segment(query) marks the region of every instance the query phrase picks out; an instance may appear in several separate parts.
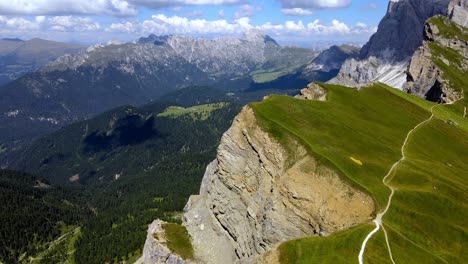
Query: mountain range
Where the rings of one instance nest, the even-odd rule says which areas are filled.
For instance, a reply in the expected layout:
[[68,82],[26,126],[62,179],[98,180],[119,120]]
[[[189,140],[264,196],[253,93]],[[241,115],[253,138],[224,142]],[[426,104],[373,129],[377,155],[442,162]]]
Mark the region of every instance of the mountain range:
[[53,61],[59,57],[66,54],[75,54],[85,49],[85,47],[80,45],[50,41],[37,38],[26,41],[19,39],[4,39],[0,40],[0,86],[5,84],[39,68],[44,66],[48,63]]

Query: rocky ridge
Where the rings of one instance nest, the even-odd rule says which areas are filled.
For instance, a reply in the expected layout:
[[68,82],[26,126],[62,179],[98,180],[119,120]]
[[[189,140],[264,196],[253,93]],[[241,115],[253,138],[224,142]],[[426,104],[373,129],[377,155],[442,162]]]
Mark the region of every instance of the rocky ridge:
[[412,55],[418,47],[422,44],[424,24],[427,19],[436,15],[447,15],[447,11],[450,0],[402,0],[398,1],[390,1],[388,8],[387,13],[380,23],[377,31],[371,38],[367,44],[362,48],[358,59],[350,59],[345,62],[336,78],[330,81],[330,83],[357,87],[362,86],[374,81],[383,82],[393,87],[401,89],[406,79],[405,71]]
[[338,71],[341,67],[344,61],[350,58],[356,58],[359,54],[359,48],[353,46],[343,45],[341,46],[332,46],[328,49],[322,52],[310,63],[302,70],[302,74],[306,76],[313,75],[316,71],[327,72]]
[[[452,23],[444,17],[433,17],[426,22],[424,31],[425,39],[424,44],[416,51],[412,58],[407,70],[407,81],[403,87],[404,91],[435,102],[442,103],[450,103],[458,100],[464,95],[443,78],[444,72],[434,61],[434,57],[439,58],[445,64],[451,67],[455,67],[465,72],[468,72],[468,37],[468,30],[464,27]],[[455,51],[465,59],[450,62],[449,59],[444,57],[444,54],[435,54],[432,45],[436,45],[443,48]],[[457,29],[461,34],[449,35],[445,27],[448,26],[453,29]],[[464,20],[468,22],[468,15]]]
[[142,257],[135,262],[135,264],[178,264],[191,263],[185,261],[178,255],[172,253],[171,251],[166,245],[167,242],[165,236],[165,232],[163,226],[164,222],[160,220],[155,220],[149,226]]

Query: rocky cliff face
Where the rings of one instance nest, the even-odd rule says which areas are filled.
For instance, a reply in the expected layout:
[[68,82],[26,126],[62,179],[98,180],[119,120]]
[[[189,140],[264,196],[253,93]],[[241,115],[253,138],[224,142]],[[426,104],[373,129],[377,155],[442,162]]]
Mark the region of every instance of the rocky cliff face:
[[449,6],[448,15],[451,20],[460,25],[466,27],[468,26],[468,0],[452,0]]
[[[425,26],[424,34],[425,42],[414,54],[408,67],[407,74],[407,81],[403,87],[404,91],[414,94],[425,99],[440,103],[448,103],[453,102],[459,99],[464,95],[459,91],[443,78],[444,70],[435,63],[436,59],[441,61],[450,68],[455,68],[468,73],[468,64],[467,60],[468,54],[468,30],[453,23],[444,17],[435,17],[428,20]],[[459,60],[455,60],[446,54],[440,52],[440,50],[447,50],[460,54],[463,59]],[[459,20],[458,22],[468,21],[468,15],[463,21]],[[452,31],[457,33],[448,33]],[[440,47],[435,50],[434,47]]]
[[179,256],[174,254],[170,251],[166,245],[165,231],[162,226],[164,222],[160,220],[155,220],[148,228],[147,236],[144,248],[142,257],[134,264],[180,264],[189,263],[191,262],[186,262]]
[[302,74],[307,77],[309,76],[313,76],[317,71],[326,72],[338,71],[345,60],[351,58],[356,58],[359,54],[359,48],[353,46],[343,45],[341,46],[332,46],[328,49],[322,52],[310,63],[303,69]]
[[185,208],[183,223],[191,236],[196,258],[202,263],[252,263],[255,258],[266,252],[279,242],[309,236],[322,236],[345,229],[370,219],[374,209],[373,199],[364,193],[350,187],[332,170],[322,165],[309,155],[303,147],[296,143],[290,145],[295,151],[289,152],[267,133],[258,126],[253,110],[246,106],[235,120],[232,126],[224,135],[218,150],[217,158],[207,168],[199,194],[191,197]]
[[411,56],[422,43],[423,37],[424,22],[430,17],[437,15],[447,15],[447,9],[449,4],[449,0],[406,0],[394,1],[390,1],[387,13],[380,23],[377,32],[372,36],[370,40],[360,51],[360,58],[347,60],[343,65],[337,77],[330,82],[332,83],[353,86],[361,86],[373,81],[377,81],[385,83],[396,88],[401,88],[406,79],[405,70]]

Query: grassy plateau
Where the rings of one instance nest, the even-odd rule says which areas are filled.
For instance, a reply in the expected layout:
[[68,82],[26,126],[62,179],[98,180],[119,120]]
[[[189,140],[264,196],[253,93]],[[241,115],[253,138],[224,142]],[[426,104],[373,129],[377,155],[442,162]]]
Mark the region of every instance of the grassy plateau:
[[[284,96],[271,96],[262,102],[251,104],[261,126],[287,147],[289,139],[293,139],[300,142],[308,149],[310,154],[323,163],[335,169],[351,184],[371,194],[375,199],[378,212],[386,205],[390,191],[381,181],[392,165],[401,158],[401,147],[409,131],[432,115],[431,109],[435,104],[395,90],[382,84],[357,90],[339,86],[320,84],[328,93],[327,102],[300,100]],[[388,183],[397,189],[390,209],[383,219],[383,224],[389,234],[390,243],[396,263],[464,263],[466,255],[463,250],[468,247],[467,223],[468,213],[468,201],[465,195],[468,191],[468,136],[467,121],[459,111],[452,110],[452,105],[440,105],[433,108],[435,116],[412,133],[405,149],[406,159],[399,164]],[[308,238],[284,243],[279,247],[281,263],[357,263],[361,243],[373,227],[372,223],[365,224],[325,237]],[[365,263],[391,263],[381,229],[368,243],[364,257]]]

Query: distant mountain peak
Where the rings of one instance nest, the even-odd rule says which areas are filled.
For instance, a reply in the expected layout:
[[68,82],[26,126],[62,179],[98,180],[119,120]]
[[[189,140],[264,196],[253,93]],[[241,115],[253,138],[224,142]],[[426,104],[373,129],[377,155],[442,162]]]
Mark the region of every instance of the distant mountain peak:
[[17,38],[4,38],[0,40],[4,41],[19,42],[24,42],[24,40]]
[[272,43],[279,46],[279,44],[271,37],[260,30],[258,29],[250,29],[244,33],[244,38],[249,41],[256,42],[258,41],[259,42],[261,41],[265,43]]

